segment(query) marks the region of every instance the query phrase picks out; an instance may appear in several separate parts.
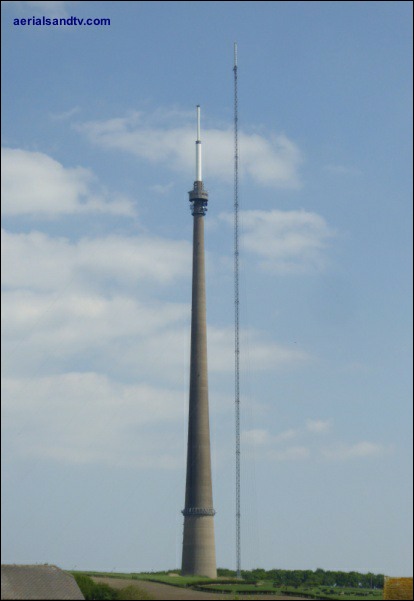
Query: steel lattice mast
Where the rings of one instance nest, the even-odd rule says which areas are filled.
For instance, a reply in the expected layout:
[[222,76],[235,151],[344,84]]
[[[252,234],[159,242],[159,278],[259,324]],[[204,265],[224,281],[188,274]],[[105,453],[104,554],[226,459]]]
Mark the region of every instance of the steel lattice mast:
[[235,319],[235,424],[236,458],[236,567],[237,577],[241,579],[241,522],[240,499],[240,350],[239,327],[239,214],[238,191],[238,163],[239,159],[238,150],[238,77],[237,54],[237,43],[234,43],[234,65],[233,69],[234,75],[234,297]]

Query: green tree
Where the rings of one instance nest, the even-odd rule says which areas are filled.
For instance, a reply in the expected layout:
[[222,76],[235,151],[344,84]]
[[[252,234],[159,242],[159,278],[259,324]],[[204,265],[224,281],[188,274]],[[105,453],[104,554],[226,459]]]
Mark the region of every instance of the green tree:
[[292,570],[294,571],[289,571],[288,576],[288,586],[298,587],[301,585],[302,581],[302,575],[300,571],[298,570]]
[[253,574],[253,572],[251,571],[242,571],[241,573],[242,577],[247,583],[251,582],[255,582],[257,579]]
[[347,584],[347,586],[351,587],[355,587],[355,588],[359,586],[360,579],[360,575],[356,572],[352,571],[348,573]]
[[236,572],[233,570],[222,568],[218,568],[217,571],[217,575],[220,577],[232,578],[236,578]]
[[251,571],[251,573],[255,580],[266,580],[266,570],[258,568],[257,568]]

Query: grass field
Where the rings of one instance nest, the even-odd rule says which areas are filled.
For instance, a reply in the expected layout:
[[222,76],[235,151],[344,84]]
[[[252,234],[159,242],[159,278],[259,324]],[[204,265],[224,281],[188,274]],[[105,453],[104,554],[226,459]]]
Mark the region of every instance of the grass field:
[[309,598],[318,599],[352,601],[356,600],[377,601],[382,600],[382,590],[340,588],[300,586],[298,588],[292,587],[276,587],[270,582],[264,582],[260,585],[254,584],[211,584],[201,585],[200,589],[218,592],[243,595],[248,594],[264,595],[267,594],[284,594],[302,596]]
[[317,599],[324,599],[350,601],[358,600],[375,601],[383,600],[383,590],[377,590],[365,589],[357,588],[353,589],[348,587],[344,588],[335,587],[334,589],[329,587],[308,587],[304,586],[297,589],[292,587],[281,587],[280,592],[303,595],[311,595]]
[[383,600],[382,590],[378,590],[342,588],[337,587],[333,588],[324,586],[320,587],[300,586],[298,588],[292,587],[274,587],[271,581],[266,581],[259,585],[255,584],[245,584],[241,583],[235,584],[217,584],[211,583],[200,586],[205,590],[244,595],[249,593],[258,595],[269,594],[284,594],[302,596],[310,598],[319,599],[350,601],[358,600],[375,601]]
[[185,588],[197,585],[218,582],[206,577],[185,577],[178,575],[171,576],[163,572],[161,573],[120,573],[112,572],[108,573],[104,572],[84,572],[88,575],[91,576],[132,580],[152,581]]
[[242,598],[246,595],[255,595],[260,598],[270,595],[287,595],[324,600],[352,601],[356,600],[379,601],[383,599],[383,594],[382,590],[342,588],[338,587],[333,588],[325,586],[315,587],[310,586],[288,587],[284,586],[274,587],[272,581],[265,581],[255,584],[250,584],[227,578],[219,578],[215,580],[199,577],[183,577],[177,574],[157,573],[126,573],[84,572],[90,576],[102,577],[112,579],[118,579],[155,582],[177,587],[224,594],[230,599],[240,596]]

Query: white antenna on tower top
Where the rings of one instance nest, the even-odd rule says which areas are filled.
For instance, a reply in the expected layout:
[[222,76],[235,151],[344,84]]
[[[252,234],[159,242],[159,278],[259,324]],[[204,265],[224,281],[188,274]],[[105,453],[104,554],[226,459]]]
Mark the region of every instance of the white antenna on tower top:
[[201,150],[200,127],[200,107],[201,106],[197,105],[197,129],[196,152],[196,175],[195,180],[202,182],[202,163]]

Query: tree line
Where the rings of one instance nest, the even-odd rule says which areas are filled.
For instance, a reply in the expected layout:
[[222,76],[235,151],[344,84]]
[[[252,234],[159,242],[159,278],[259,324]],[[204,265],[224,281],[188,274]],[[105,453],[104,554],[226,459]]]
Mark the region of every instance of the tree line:
[[[320,568],[313,570],[288,570],[278,569],[266,570],[259,568],[251,570],[242,570],[241,575],[246,582],[271,581],[277,586],[291,586],[295,587],[304,586],[319,586],[342,587],[374,589],[382,589],[384,585],[384,574],[362,573],[354,571],[348,572],[324,570]],[[232,570],[218,568],[218,576],[223,577],[236,577],[236,572]]]

